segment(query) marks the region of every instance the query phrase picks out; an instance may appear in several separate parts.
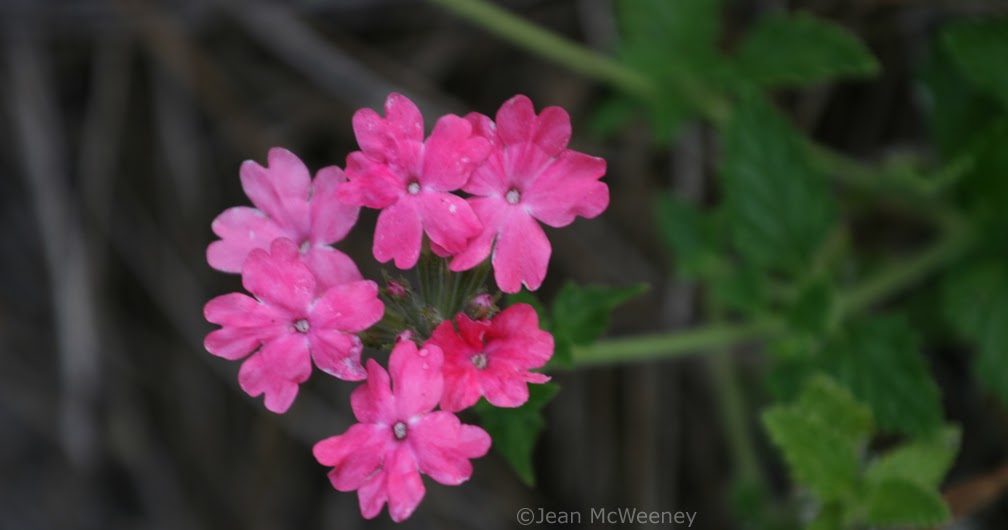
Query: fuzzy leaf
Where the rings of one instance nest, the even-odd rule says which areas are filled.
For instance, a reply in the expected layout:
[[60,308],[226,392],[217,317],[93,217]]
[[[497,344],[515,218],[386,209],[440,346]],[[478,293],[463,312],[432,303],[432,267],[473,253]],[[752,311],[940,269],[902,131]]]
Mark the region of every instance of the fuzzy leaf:
[[867,524],[888,527],[903,527],[920,528],[936,526],[948,520],[951,514],[942,497],[932,488],[926,488],[912,481],[900,479],[886,479],[869,486],[866,519]]
[[872,483],[880,483],[886,480],[897,479],[912,482],[922,487],[932,489],[937,488],[952,464],[958,451],[960,439],[960,430],[950,426],[926,438],[914,440],[886,453],[871,463],[866,472],[866,479]]
[[483,399],[478,402],[474,409],[481,418],[481,424],[493,440],[493,447],[512,467],[523,482],[530,486],[535,484],[534,466],[532,461],[533,451],[545,424],[541,410],[553,399],[560,387],[553,383],[529,385],[530,396],[528,402],[517,408],[499,408],[491,405]]
[[826,501],[845,498],[854,491],[859,473],[858,458],[859,448],[871,431],[871,413],[865,406],[859,403],[844,389],[828,378],[814,376],[805,387],[797,403],[789,405],[776,405],[764,412],[763,421],[774,443],[781,451],[795,480],[811,489],[817,496]]
[[987,389],[999,397],[1003,403],[1008,404],[1008,281],[1003,263],[993,261],[960,271],[946,283],[944,291],[945,306],[948,318],[960,335],[975,343],[978,352],[974,365],[977,376]]
[[912,435],[928,434],[940,427],[943,416],[938,389],[919,350],[918,337],[904,319],[874,316],[869,320],[853,322],[845,335],[827,346],[824,356],[824,363],[828,371],[846,386],[860,399],[870,404],[881,430]]
[[618,288],[599,286],[579,286],[572,282],[567,282],[563,287],[554,300],[552,310],[552,331],[555,342],[555,352],[550,364],[562,366],[571,365],[572,346],[590,344],[599,338],[606,330],[609,324],[610,314],[615,307],[647,291],[647,285],[641,284]]
[[743,76],[760,86],[771,87],[794,87],[839,78],[865,77],[876,74],[880,68],[878,62],[864,44],[852,33],[845,28],[825,20],[802,14],[771,14],[760,19],[744,38],[735,58],[739,69]]
[[761,97],[754,94],[746,94],[741,100],[723,134],[724,155],[720,170],[722,175],[732,241],[742,256],[755,265],[795,273],[801,272],[834,222],[836,207],[825,177],[812,168],[798,132]]
[[1008,18],[992,18],[984,20],[951,23],[944,28],[941,35],[942,43],[958,64],[967,78],[979,89],[998,99],[1008,108],[1008,68],[1005,68],[1005,59],[1008,55]]

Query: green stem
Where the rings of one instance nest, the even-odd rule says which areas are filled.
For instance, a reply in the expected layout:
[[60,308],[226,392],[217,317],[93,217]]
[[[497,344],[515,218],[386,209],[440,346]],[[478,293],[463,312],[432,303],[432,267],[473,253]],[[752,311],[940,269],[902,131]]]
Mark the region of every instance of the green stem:
[[[769,338],[783,331],[784,327],[779,321],[767,319],[737,324],[713,324],[689,330],[602,340],[590,345],[576,347],[573,352],[574,362],[578,367],[676,358],[730,346],[742,342]],[[972,237],[961,222],[953,219],[946,219],[942,234],[937,242],[917,255],[888,267],[848,291],[837,303],[836,315],[840,321],[862,312],[934,274],[966,251],[972,243]]]
[[605,82],[636,96],[646,98],[652,97],[655,91],[653,83],[646,77],[601,54],[589,50],[575,42],[544,29],[484,0],[430,0],[446,9],[468,20],[481,28],[529,51],[565,66],[588,77]]
[[715,324],[688,330],[650,335],[638,335],[626,338],[616,338],[600,341],[588,346],[576,346],[573,351],[574,362],[579,367],[616,363],[648,361],[687,356],[718,348],[730,346],[738,343],[770,336],[780,331],[780,326],[775,320],[763,320],[749,323],[733,325],[723,324]]

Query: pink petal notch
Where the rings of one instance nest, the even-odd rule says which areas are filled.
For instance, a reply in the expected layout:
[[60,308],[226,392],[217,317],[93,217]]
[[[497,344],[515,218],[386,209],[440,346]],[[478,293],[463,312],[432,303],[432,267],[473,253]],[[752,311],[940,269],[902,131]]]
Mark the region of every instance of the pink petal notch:
[[384,119],[371,109],[362,109],[354,115],[353,126],[361,151],[348,154],[346,175],[349,180],[337,193],[337,197],[349,205],[381,209],[373,247],[374,256],[381,263],[392,261],[399,269],[411,269],[418,262],[425,234],[439,254],[453,255],[462,251],[473,237],[480,233],[482,225],[468,203],[453,193],[466,185],[473,171],[488,157],[492,142],[480,134],[475,134],[472,121],[453,115],[447,115],[438,119],[431,134],[425,141],[423,134],[423,120],[415,104],[403,95],[391,94],[386,101]]
[[490,436],[480,427],[462,424],[454,414],[435,410],[443,381],[441,351],[436,345],[419,349],[412,341],[404,340],[395,345],[389,359],[390,371],[386,371],[372,359],[367,362],[368,380],[353,392],[351,402],[357,422],[344,434],[322,440],[313,447],[313,454],[319,463],[332,468],[328,475],[333,487],[340,491],[357,491],[362,515],[368,519],[376,517],[386,503],[393,521],[400,522],[410,517],[426,493],[420,474],[425,474],[441,484],[457,485],[467,481],[473,472],[470,460],[485,455],[491,444]]
[[352,259],[330,246],[344,239],[357,220],[360,208],[336,200],[337,192],[347,181],[341,168],[332,166],[321,169],[313,181],[307,168],[297,156],[284,148],[276,147],[269,151],[266,168],[251,160],[243,162],[240,171],[242,186],[255,207],[237,207],[226,210],[213,221],[212,229],[219,238],[208,246],[207,259],[210,266],[223,272],[239,273],[249,255],[256,249],[266,250],[275,239],[282,237],[296,242],[301,258],[316,277],[318,288],[322,291],[333,285],[363,279]]
[[497,112],[495,124],[483,115],[471,114],[466,118],[477,132],[486,137],[493,147],[485,162],[476,168],[463,190],[472,195],[468,200],[482,225],[482,231],[470,240],[466,248],[456,252],[450,266],[453,271],[463,271],[474,267],[490,256],[498,288],[509,293],[517,292],[524,286],[531,291],[540,288],[547,271],[551,247],[538,223],[560,228],[572,223],[576,217],[592,218],[601,214],[609,204],[608,186],[600,181],[606,170],[605,160],[566,148],[571,136],[570,118],[566,111],[558,107],[547,107],[537,116],[532,103],[526,96],[518,95],[505,102]]

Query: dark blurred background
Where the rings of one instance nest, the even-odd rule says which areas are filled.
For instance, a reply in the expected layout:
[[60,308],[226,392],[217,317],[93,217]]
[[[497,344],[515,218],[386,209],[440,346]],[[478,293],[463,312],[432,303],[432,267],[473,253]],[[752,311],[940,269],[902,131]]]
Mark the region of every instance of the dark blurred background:
[[[543,299],[568,279],[617,285],[648,282],[652,290],[616,313],[611,333],[624,334],[688,326],[692,323],[695,288],[672,281],[672,260],[658,242],[649,211],[654,194],[669,191],[703,197],[714,157],[712,135],[701,126],[686,127],[671,146],[654,147],[646,124],[633,124],[605,140],[593,132],[593,110],[609,93],[605,87],[501,41],[425,2],[414,0],[174,0],[5,0],[0,3],[0,369],[0,529],[197,529],[372,528],[392,526],[386,512],[371,522],[360,519],[356,494],[335,492],[309,450],[316,440],[345,431],[352,421],[347,396],[354,385],[314,375],[288,415],[273,415],[239,389],[238,365],[206,354],[201,340],[212,327],[202,319],[202,306],[210,297],[240,289],[239,278],[211,271],[204,261],[211,220],[226,207],[248,203],[238,181],[238,165],[249,157],[263,163],[269,146],[285,146],[303,158],[311,169],[338,164],[356,147],[350,116],[364,105],[378,109],[391,90],[413,97],[431,125],[441,113],[493,112],[516,92],[529,95],[538,108],[560,104],[573,115],[575,148],[608,159],[612,205],[601,218],[550,232],[554,253]],[[557,374],[563,390],[547,410],[548,427],[537,451],[538,488],[526,488],[496,454],[476,461],[474,478],[462,487],[428,486],[427,497],[404,528],[512,528],[519,507],[580,511],[599,506],[698,511],[696,528],[739,528],[746,523],[730,513],[732,469],[706,362],[697,358],[617,368],[601,368]],[[800,126],[833,147],[868,160],[922,140],[922,123],[911,75],[937,24],[950,17],[1004,9],[1000,1],[820,0],[798,3],[817,15],[841,22],[862,36],[883,63],[883,73],[872,81],[783,94],[781,101]],[[511,0],[500,3],[522,16],[605,53],[618,38],[610,0]],[[953,356],[943,356],[938,367],[948,415],[969,433],[953,477],[986,468],[993,451],[983,440],[990,408]],[[340,245],[372,280],[381,276],[369,249],[374,213],[365,211],[356,230]],[[728,2],[726,44],[760,12],[789,5],[787,1]],[[787,485],[775,456],[764,441],[759,449],[783,496]],[[739,351],[745,384],[755,387],[759,356]],[[976,522],[1003,528],[1006,510],[1003,502]],[[747,412],[757,433],[755,402]]]

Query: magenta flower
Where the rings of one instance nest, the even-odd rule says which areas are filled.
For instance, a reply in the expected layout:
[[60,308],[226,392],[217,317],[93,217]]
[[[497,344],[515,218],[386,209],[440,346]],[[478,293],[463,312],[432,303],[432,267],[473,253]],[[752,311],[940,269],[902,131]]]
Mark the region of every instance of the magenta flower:
[[268,249],[272,241],[279,237],[285,237],[297,243],[303,260],[317,277],[320,291],[339,284],[363,279],[358,268],[348,256],[328,245],[342,240],[357,221],[359,209],[336,200],[336,191],[345,184],[346,178],[340,168],[333,166],[320,169],[313,182],[307,168],[297,156],[285,149],[277,147],[268,152],[268,166],[264,168],[252,160],[245,161],[240,168],[242,186],[256,208],[234,207],[224,211],[212,222],[212,229],[221,239],[210,244],[207,250],[207,260],[212,267],[224,272],[239,273],[250,252],[255,249]]
[[422,244],[422,235],[426,233],[436,251],[447,256],[462,251],[470,239],[480,232],[481,225],[468,203],[462,198],[451,193],[464,185],[475,167],[487,157],[489,142],[480,136],[473,136],[471,123],[459,116],[447,115],[438,120],[430,136],[425,142],[423,120],[418,108],[407,98],[399,94],[392,94],[386,99],[384,120],[372,109],[361,109],[353,116],[353,128],[362,150],[348,155],[346,172],[349,182],[339,188],[338,197],[348,204],[382,210],[377,221],[373,251],[375,258],[382,263],[392,260],[399,269],[409,269],[417,263]]
[[475,321],[461,313],[456,316],[457,333],[451,321],[442,322],[434,331],[426,344],[439,346],[444,352],[444,390],[440,403],[442,410],[458,411],[473,405],[484,395],[491,405],[499,407],[517,407],[525,403],[529,396],[527,383],[546,383],[550,377],[528,370],[542,367],[552,357],[554,346],[553,336],[540,328],[536,311],[528,304],[514,304],[490,320]]
[[463,252],[456,254],[450,266],[455,272],[470,269],[490,256],[497,284],[504,292],[515,293],[524,285],[531,291],[539,288],[545,276],[552,247],[537,220],[555,228],[571,224],[577,215],[591,219],[604,211],[609,201],[608,187],[598,180],[605,174],[606,161],[566,148],[572,132],[567,112],[558,107],[548,107],[537,116],[530,100],[520,94],[505,102],[496,114],[496,124],[485,116],[473,113],[467,117],[477,133],[484,135],[495,145],[487,160],[476,169],[463,190],[473,195],[468,201],[484,227]]
[[256,351],[240,366],[239,385],[252,397],[265,393],[265,407],[272,412],[283,413],[290,407],[298,392],[298,385],[309,378],[312,360],[320,370],[343,380],[360,381],[367,375],[360,363],[362,344],[356,333],[366,329],[381,319],[385,307],[377,297],[378,287],[373,281],[358,281],[337,285],[317,295],[316,276],[299,259],[299,249],[290,239],[280,238],[273,241],[270,252],[254,248],[245,262],[242,273],[243,286],[257,298],[238,293],[232,293],[213,298],[204,308],[206,320],[223,327],[207,335],[204,344],[209,353],[231,360],[241,359]]
[[343,434],[320,441],[312,448],[316,458],[322,465],[334,467],[328,474],[334,489],[345,492],[357,490],[362,514],[367,520],[376,517],[387,501],[392,520],[400,522],[411,515],[425,494],[421,473],[444,485],[457,485],[469,479],[473,470],[469,459],[482,457],[492,444],[489,435],[479,427],[461,424],[456,415],[442,411],[432,411],[440,399],[443,381],[441,371],[442,351],[434,345],[418,350],[413,341],[403,340],[395,346],[389,358],[389,374],[373,358],[367,361],[367,381],[351,394],[351,405],[358,422]]

